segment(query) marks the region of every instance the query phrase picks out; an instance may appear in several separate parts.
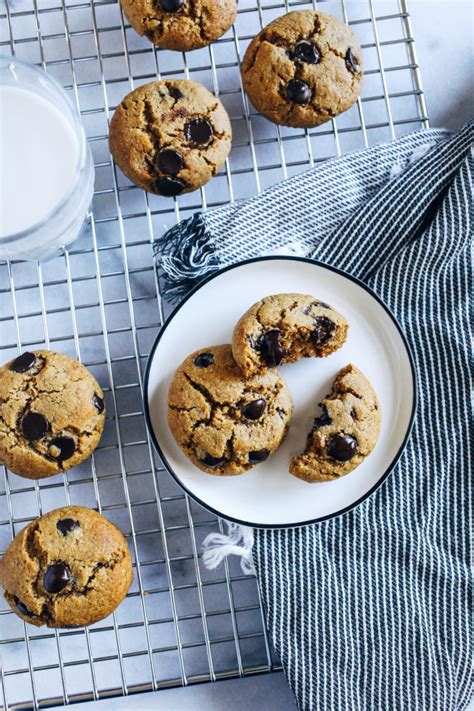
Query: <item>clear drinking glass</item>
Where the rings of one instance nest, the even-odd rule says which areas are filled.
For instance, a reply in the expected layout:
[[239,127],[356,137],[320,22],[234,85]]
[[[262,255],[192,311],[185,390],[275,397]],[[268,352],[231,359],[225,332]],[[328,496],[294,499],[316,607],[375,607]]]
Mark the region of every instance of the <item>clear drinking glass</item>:
[[[40,187],[43,192],[48,190],[48,168],[53,164],[61,166],[61,161],[69,160],[68,173],[70,178],[62,193],[57,181],[54,190],[48,194],[52,201],[45,214],[28,224],[29,216],[37,214],[29,204],[37,185],[31,183],[26,168],[21,190],[14,190],[13,198],[1,207],[5,219],[0,222],[0,259],[15,259],[26,260],[47,259],[56,255],[67,245],[77,238],[85,226],[93,195],[94,169],[92,158],[78,111],[72,105],[66,93],[59,84],[41,69],[10,56],[1,56],[0,61],[0,90],[4,99],[4,106],[0,106],[0,122],[10,120],[11,127],[12,115],[7,116],[5,96],[10,97],[10,106],[15,104],[16,97],[22,96],[21,107],[31,105],[32,117],[38,105],[47,110],[42,115],[47,116],[50,109],[62,125],[64,135],[71,135],[71,151],[64,155],[54,155],[41,166],[44,182]],[[0,179],[3,184],[3,194],[7,195],[6,182],[9,176],[6,157],[8,146],[0,145],[0,169],[3,153],[5,161]],[[22,224],[22,229],[8,233],[9,226]],[[54,147],[54,127],[47,137]],[[14,92],[10,88],[26,90],[23,92]],[[32,137],[37,141],[40,132]],[[25,141],[31,140],[31,136],[25,136]],[[36,129],[33,118],[32,132]],[[27,145],[22,144],[22,149],[27,149]]]

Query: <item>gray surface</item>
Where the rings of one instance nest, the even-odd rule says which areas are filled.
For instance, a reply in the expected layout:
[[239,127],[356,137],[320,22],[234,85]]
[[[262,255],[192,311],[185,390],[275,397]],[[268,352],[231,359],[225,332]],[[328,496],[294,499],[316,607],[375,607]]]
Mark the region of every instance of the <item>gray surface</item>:
[[470,0],[440,0],[435,2],[426,0],[415,0],[410,3],[413,33],[416,39],[416,50],[420,67],[430,123],[432,127],[444,127],[453,129],[463,124],[474,116],[474,3]]
[[[205,534],[217,528],[216,520],[194,504],[187,504],[158,461],[151,462],[140,412],[139,368],[143,366],[160,317],[151,260],[150,238],[200,207],[206,195],[208,205],[230,199],[225,176],[215,179],[205,193],[180,198],[181,211],[175,213],[172,204],[152,198],[144,204],[144,195],[110,170],[106,145],[106,116],[102,87],[80,88],[78,97],[98,168],[94,234],[88,233],[72,250],[67,265],[60,259],[45,265],[40,274],[33,265],[14,265],[11,273],[0,265],[0,309],[5,320],[0,323],[1,361],[16,353],[17,334],[23,346],[52,340],[51,347],[81,356],[103,383],[114,385],[107,393],[110,418],[96,458],[68,475],[66,482],[47,482],[35,487],[17,477],[5,477],[8,495],[2,497],[2,524],[7,515],[5,497],[11,503],[16,532],[42,508],[46,511],[67,501],[95,506],[91,481],[96,476],[103,512],[126,531],[141,558],[141,578],[115,616],[88,631],[52,633],[29,629],[29,646],[24,644],[24,626],[3,608],[0,626],[8,643],[3,649],[6,670],[23,669],[22,675],[6,677],[10,698],[31,698],[27,651],[35,668],[36,692],[40,699],[59,694],[64,683],[71,694],[116,687],[125,679],[128,684],[180,680],[178,652],[183,655],[186,675],[209,677],[209,652],[216,671],[238,670],[236,633],[245,638],[240,641],[243,668],[270,668],[273,663],[265,647],[254,580],[241,581],[239,567],[231,560],[229,570],[205,571],[196,555]],[[438,2],[412,1],[413,33],[426,84],[428,107],[435,125],[447,121],[451,127],[463,122],[473,110],[467,98],[472,89],[472,38],[470,34],[470,3]],[[289,135],[252,115],[253,137],[258,140],[252,160],[242,104],[232,68],[218,70],[218,85],[234,89],[222,97],[234,119],[235,148],[231,157],[234,197],[242,197],[311,165],[305,138],[288,141]],[[153,709],[192,709],[195,699],[201,708],[242,709],[249,698],[261,711],[293,707],[282,673],[216,684],[161,691],[152,697]],[[58,37],[44,42],[49,71],[67,86],[73,84],[67,59],[69,50],[79,58],[94,53],[93,37],[79,32],[91,23],[90,6],[84,8],[68,12],[73,34],[69,47],[63,35],[62,12],[44,13],[41,18],[41,31]],[[107,107],[111,109],[131,86],[115,79],[129,75],[119,28],[100,32],[101,51],[112,56],[102,64],[106,77]],[[376,72],[366,79],[365,122],[386,124],[368,131],[369,143],[390,138],[386,106]],[[332,133],[330,123],[310,136],[315,159],[363,147],[362,131]],[[130,33],[127,38],[131,54],[131,71],[136,76],[156,72],[148,46]],[[416,102],[409,96],[393,100],[394,119],[414,116],[413,122],[396,125],[396,135],[420,127]],[[408,71],[386,73],[389,92],[410,90]],[[381,51],[386,66],[402,62],[403,44],[386,44]],[[37,30],[29,17],[14,19],[15,37],[28,38]],[[75,63],[76,82],[86,82],[89,67],[95,79],[100,69],[94,62],[82,61]],[[117,23],[116,17],[107,21],[113,5],[96,0],[98,24],[103,28]],[[21,58],[39,61],[34,42],[22,41],[15,46]],[[367,2],[348,1],[350,17],[367,17]],[[169,572],[175,587],[169,592],[162,547],[165,538],[172,563]],[[378,23],[382,38],[390,40],[398,30],[396,21]],[[174,596],[178,606],[180,640],[177,648],[170,604]],[[377,16],[396,11],[395,0],[376,1]],[[340,128],[358,124],[356,108],[337,121]],[[65,664],[81,658],[82,665],[66,666],[61,680],[58,665],[59,648]],[[1,293],[7,282],[16,284],[16,302],[12,305],[8,291]],[[252,14],[240,15],[240,33],[245,35]],[[358,24],[355,30],[370,42],[370,25]],[[143,709],[146,697],[130,696],[128,704]],[[213,86],[210,70],[191,76]],[[9,525],[0,529],[0,549],[10,538]],[[173,59],[172,53],[159,53],[162,70]],[[38,7],[59,7],[59,0],[42,0]],[[373,68],[378,62],[374,48],[369,50],[367,59]],[[122,669],[117,662],[117,644],[126,655]],[[128,700],[105,701],[105,708],[117,708]],[[217,64],[222,60],[222,47],[222,43],[213,49]],[[95,273],[102,273],[102,292],[98,294]],[[15,7],[33,6],[32,0],[16,0]],[[118,200],[124,225],[115,219]],[[153,471],[157,472],[159,497],[153,485]],[[340,8],[340,2],[330,2],[323,9]],[[238,609],[235,631],[231,612]],[[28,316],[38,309],[45,316]],[[141,598],[139,591],[156,591]],[[273,14],[284,12],[282,2]],[[195,587],[197,574],[203,586]],[[105,324],[109,335],[101,337]],[[124,265],[125,244],[128,260]]]
[[81,711],[105,711],[109,709],[116,711],[131,708],[142,711],[222,711],[293,711],[296,707],[293,695],[282,672],[255,676],[209,684],[205,684],[188,688],[169,689],[133,697],[80,704]]

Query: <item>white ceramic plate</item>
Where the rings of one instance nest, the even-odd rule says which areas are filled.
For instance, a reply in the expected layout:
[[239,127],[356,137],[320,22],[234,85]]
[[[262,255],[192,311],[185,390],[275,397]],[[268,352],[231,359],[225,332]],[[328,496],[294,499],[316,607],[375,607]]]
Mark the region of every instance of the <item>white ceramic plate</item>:
[[[224,518],[252,526],[276,528],[301,525],[335,516],[357,505],[378,487],[391,470],[402,452],[412,425],[416,404],[416,385],[412,358],[405,339],[395,319],[375,294],[359,281],[333,268],[305,259],[286,257],[269,257],[245,262],[219,272],[197,287],[177,308],[160,331],[151,352],[147,366],[145,388],[145,414],[154,443],[165,465],[181,486],[200,503]],[[230,477],[220,477],[204,473],[193,466],[177,446],[167,425],[167,392],[174,371],[188,354],[199,348],[230,342],[233,326],[241,315],[256,301],[267,295],[281,292],[309,293],[333,306],[346,317],[350,325],[348,340],[339,351],[324,359],[307,359],[281,368],[293,395],[294,415],[288,435],[280,449],[266,462],[241,475]],[[320,412],[317,404],[329,392],[337,370],[351,362],[365,373],[374,386],[380,401],[382,413],[382,431],[374,451],[357,469],[337,481],[309,484],[290,475],[287,470],[291,456],[302,451],[314,416]]]

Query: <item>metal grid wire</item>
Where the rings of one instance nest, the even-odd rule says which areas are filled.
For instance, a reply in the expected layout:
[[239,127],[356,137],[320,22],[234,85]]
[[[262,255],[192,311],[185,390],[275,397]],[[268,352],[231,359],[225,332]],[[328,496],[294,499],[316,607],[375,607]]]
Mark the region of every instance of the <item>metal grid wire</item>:
[[[93,215],[85,234],[62,256],[44,263],[0,262],[0,362],[4,362],[26,348],[44,347],[65,352],[80,359],[96,375],[106,394],[108,416],[103,437],[92,459],[59,477],[33,482],[4,471],[0,488],[0,549],[5,549],[12,537],[35,517],[68,502],[95,507],[125,531],[133,555],[135,578],[132,590],[113,616],[87,629],[55,631],[27,626],[0,602],[0,641],[2,692],[7,708],[34,708],[274,670],[280,668],[267,637],[255,578],[242,575],[238,564],[231,560],[211,573],[203,567],[199,549],[205,535],[222,527],[222,522],[187,498],[160,464],[147,435],[143,413],[143,372],[147,355],[168,307],[160,297],[160,278],[152,259],[152,244],[170,225],[196,211],[252,195],[277,181],[337,155],[428,126],[406,0],[332,0],[321,8],[347,21],[362,41],[366,72],[362,99],[344,115],[311,131],[278,128],[255,113],[243,93],[238,65],[250,40],[263,25],[289,9],[317,8],[318,3],[241,0],[236,25],[215,45],[186,55],[155,49],[127,25],[116,0],[8,0],[0,14],[0,51],[39,64],[65,87],[80,110],[94,158],[96,175]],[[232,119],[234,138],[232,152],[219,176],[201,190],[173,201],[147,194],[132,185],[114,168],[107,147],[107,125],[113,110],[129,90],[154,78],[174,76],[199,80],[221,97]]]

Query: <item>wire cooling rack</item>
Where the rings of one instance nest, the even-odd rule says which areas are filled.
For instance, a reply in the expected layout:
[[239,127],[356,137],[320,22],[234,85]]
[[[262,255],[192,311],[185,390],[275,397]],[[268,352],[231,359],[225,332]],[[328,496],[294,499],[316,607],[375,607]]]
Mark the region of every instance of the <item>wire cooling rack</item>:
[[[168,307],[160,297],[160,279],[152,258],[152,242],[173,224],[199,210],[250,196],[275,182],[334,156],[428,126],[407,5],[404,0],[355,0],[319,3],[240,0],[236,25],[213,46],[184,55],[155,49],[126,24],[116,0],[8,0],[2,9],[0,0],[0,51],[40,65],[67,89],[79,108],[94,157],[96,180],[92,219],[84,235],[64,255],[46,263],[0,263],[0,362],[4,362],[25,348],[45,347],[65,352],[82,360],[98,379],[106,394],[108,416],[103,437],[92,459],[60,477],[33,482],[4,471],[0,485],[0,549],[4,550],[14,535],[38,515],[70,502],[95,507],[125,531],[134,559],[135,580],[130,593],[114,615],[88,629],[56,631],[26,625],[0,602],[1,689],[5,708],[35,708],[275,670],[280,668],[265,630],[256,581],[231,560],[210,573],[202,564],[199,550],[204,537],[223,523],[186,497],[163,468],[147,435],[142,406],[143,372],[147,355]],[[250,40],[264,24],[287,10],[317,7],[347,20],[362,42],[366,72],[362,98],[351,110],[329,123],[310,131],[279,128],[257,115],[243,94],[238,64]],[[148,195],[129,183],[113,166],[107,147],[107,124],[116,105],[130,89],[160,76],[198,79],[221,97],[232,119],[234,138],[232,151],[220,175],[199,192],[181,196],[175,201]]]

